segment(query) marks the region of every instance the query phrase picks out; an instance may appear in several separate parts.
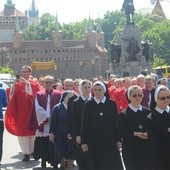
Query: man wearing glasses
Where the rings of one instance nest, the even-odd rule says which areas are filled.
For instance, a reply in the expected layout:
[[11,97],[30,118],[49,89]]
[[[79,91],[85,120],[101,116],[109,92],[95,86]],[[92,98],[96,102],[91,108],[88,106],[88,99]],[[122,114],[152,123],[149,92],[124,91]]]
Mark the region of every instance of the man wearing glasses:
[[58,104],[61,98],[61,94],[62,94],[60,91],[53,89],[54,83],[55,82],[54,77],[50,76],[52,75],[48,75],[44,77],[44,89],[38,92],[36,96],[35,103],[35,108],[37,124],[38,125],[36,131],[36,137],[34,151],[34,156],[35,160],[37,160],[41,158],[41,166],[42,168],[46,168],[46,162],[51,163],[52,166],[53,164],[53,146],[51,142],[49,140],[49,128],[51,117],[52,110],[55,105]]

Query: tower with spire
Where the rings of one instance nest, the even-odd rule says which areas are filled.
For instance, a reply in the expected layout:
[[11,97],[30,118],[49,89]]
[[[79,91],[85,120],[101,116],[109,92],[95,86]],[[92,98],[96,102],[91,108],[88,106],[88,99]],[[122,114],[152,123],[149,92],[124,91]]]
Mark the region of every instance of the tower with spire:
[[56,11],[56,16],[55,29],[52,33],[53,40],[53,44],[57,47],[62,47],[62,43],[63,41],[62,36],[63,36],[62,32],[59,27],[58,16],[57,17],[57,13]]
[[30,9],[26,12],[28,16],[28,25],[32,24],[30,23],[35,23],[39,22],[39,12],[38,7],[36,10],[35,4],[35,0],[32,0],[31,9]]
[[86,22],[84,32],[84,37],[85,39],[88,43],[90,47],[96,47],[96,33],[93,28],[93,24],[90,16],[90,11],[89,13],[89,18]]
[[152,14],[154,14],[160,16],[164,19],[166,19],[166,17],[163,9],[161,5],[160,0],[156,0],[155,6],[152,12]]
[[100,21],[99,17],[98,17],[96,29],[96,41],[98,46],[104,47],[104,32],[102,30]]
[[96,30],[94,30],[93,25],[93,23],[90,16],[90,11],[89,13],[89,18],[90,19],[86,20],[84,31],[84,38],[88,43],[90,47],[95,47],[97,46],[104,47],[104,32],[102,30],[99,17],[98,18],[96,28]]
[[12,0],[7,0],[5,4],[4,3],[4,8],[1,12],[0,10],[0,42],[8,42],[13,40],[13,33],[16,27],[16,21],[18,17],[18,23],[21,30],[24,30],[26,28],[28,20],[26,15],[20,11],[16,9],[15,4],[13,4]]
[[18,16],[16,18],[16,24],[15,29],[13,35],[13,47],[16,48],[20,47],[22,40],[22,32],[21,32],[19,23]]

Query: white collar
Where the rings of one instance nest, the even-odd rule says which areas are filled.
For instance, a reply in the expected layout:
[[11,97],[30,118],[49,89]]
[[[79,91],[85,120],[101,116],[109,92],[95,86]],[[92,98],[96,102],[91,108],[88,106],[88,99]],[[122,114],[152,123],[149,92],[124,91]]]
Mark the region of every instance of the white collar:
[[134,107],[130,102],[129,107],[135,112],[139,111],[138,110],[142,111],[142,104],[141,106],[140,104],[138,108]]
[[104,104],[106,100],[106,99],[105,95],[101,101],[99,100],[95,97],[94,98],[95,102],[98,104],[101,102]]
[[82,95],[79,97],[81,97],[83,101],[88,100],[92,99],[91,98],[90,94],[87,99],[86,97]]
[[169,113],[170,109],[169,105],[168,107],[167,105],[166,109],[162,109],[157,106],[156,106],[155,110],[161,114],[165,111],[168,113]]

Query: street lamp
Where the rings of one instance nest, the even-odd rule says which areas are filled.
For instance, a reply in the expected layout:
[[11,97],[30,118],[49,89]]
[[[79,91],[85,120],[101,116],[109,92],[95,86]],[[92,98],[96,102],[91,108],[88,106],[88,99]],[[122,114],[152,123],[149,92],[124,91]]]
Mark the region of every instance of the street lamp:
[[1,49],[0,47],[0,54],[2,59],[1,66],[2,68],[4,65],[4,57],[8,56],[7,55],[7,48],[3,45]]
[[80,78],[82,78],[82,73],[83,61],[80,61]]
[[92,67],[92,76],[94,77],[95,74],[94,69],[95,62],[95,58],[94,57],[91,61]]

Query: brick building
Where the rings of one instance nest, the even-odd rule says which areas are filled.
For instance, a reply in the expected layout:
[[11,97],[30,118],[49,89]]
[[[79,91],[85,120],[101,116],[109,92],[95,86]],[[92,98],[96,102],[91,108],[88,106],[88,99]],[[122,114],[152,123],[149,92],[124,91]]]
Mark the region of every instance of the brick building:
[[7,2],[4,6],[4,11],[3,9],[0,13],[0,42],[5,42],[12,41],[12,39],[13,33],[16,27],[16,21],[18,18],[19,26],[20,24],[20,29],[23,30],[27,27],[27,24],[28,20],[26,15],[20,11],[15,8],[15,4],[12,3],[12,0],[7,0]]
[[21,66],[26,64],[29,65],[34,61],[38,62],[55,61],[57,68],[56,70],[33,70],[33,76],[37,77],[37,78],[43,75],[47,74],[51,74],[55,76],[55,78],[64,79],[68,77],[75,78],[86,78],[90,79],[95,76],[100,75],[105,76],[108,64],[107,63],[107,51],[104,46],[104,34],[101,29],[100,24],[98,24],[96,31],[94,31],[92,25],[90,17],[86,26],[85,25],[85,30],[81,40],[63,40],[62,33],[59,29],[59,24],[56,16],[56,29],[52,33],[52,40],[28,41],[24,41],[22,37],[22,33],[20,27],[21,23],[16,16],[15,28],[12,37],[12,41],[4,41],[0,43],[0,48],[6,47],[8,56],[5,56],[1,51],[0,56],[0,63],[3,63],[4,66],[7,65],[12,68],[17,75],[20,71]]

